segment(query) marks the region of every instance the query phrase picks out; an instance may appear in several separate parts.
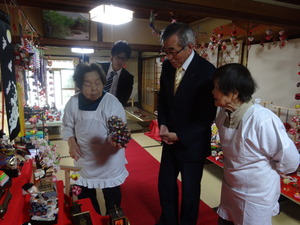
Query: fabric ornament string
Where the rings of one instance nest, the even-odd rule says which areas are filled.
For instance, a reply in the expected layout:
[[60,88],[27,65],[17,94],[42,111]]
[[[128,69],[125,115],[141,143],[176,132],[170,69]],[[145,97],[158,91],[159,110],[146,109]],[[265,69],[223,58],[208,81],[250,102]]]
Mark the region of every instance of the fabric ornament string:
[[112,71],[109,78],[108,79],[105,85],[104,90],[107,92],[109,92],[111,88],[114,76],[118,74],[116,73],[118,72]]
[[175,76],[174,87],[174,96],[180,83],[184,73],[184,69],[181,67],[179,68],[177,68]]

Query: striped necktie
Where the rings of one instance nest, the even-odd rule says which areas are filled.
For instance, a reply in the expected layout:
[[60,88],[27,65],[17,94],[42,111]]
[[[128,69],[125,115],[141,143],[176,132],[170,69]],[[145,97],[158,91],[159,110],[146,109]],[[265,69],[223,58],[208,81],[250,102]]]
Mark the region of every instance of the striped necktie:
[[177,68],[175,76],[174,87],[174,96],[180,83],[184,72],[184,70],[181,66],[180,68]]
[[114,76],[117,75],[117,72],[113,71],[110,73],[110,76],[107,81],[105,85],[104,90],[107,92],[109,92],[111,88]]

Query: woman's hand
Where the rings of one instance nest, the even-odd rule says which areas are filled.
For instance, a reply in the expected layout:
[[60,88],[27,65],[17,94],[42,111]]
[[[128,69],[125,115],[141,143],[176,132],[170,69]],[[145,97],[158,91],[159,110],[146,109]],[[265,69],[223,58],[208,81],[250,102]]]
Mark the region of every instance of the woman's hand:
[[81,151],[79,145],[78,145],[75,137],[70,137],[68,140],[69,149],[69,153],[71,157],[72,158],[76,160],[77,161],[81,156]]
[[114,148],[120,149],[123,148],[127,148],[127,143],[126,145],[125,143],[123,147],[121,144],[114,141],[113,141],[111,136],[108,136],[107,140],[109,144],[110,143]]

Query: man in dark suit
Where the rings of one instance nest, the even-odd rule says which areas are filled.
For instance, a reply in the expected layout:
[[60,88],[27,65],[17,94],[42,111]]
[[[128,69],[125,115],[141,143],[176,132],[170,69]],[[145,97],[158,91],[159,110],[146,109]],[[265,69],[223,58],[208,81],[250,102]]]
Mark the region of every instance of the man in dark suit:
[[[161,35],[162,50],[166,53],[167,58],[163,64],[160,81],[160,89],[158,97],[158,119],[163,146],[159,176],[159,193],[162,212],[158,225],[196,225],[198,216],[200,197],[200,184],[202,176],[205,158],[211,154],[211,125],[215,117],[216,109],[212,93],[213,85],[213,81],[212,77],[215,67],[210,63],[201,57],[193,50],[195,41],[194,33],[188,25],[181,23],[172,23],[166,27]],[[182,184],[182,202],[180,208],[178,204],[178,192],[177,177],[181,172]],[[179,76],[177,71],[181,71]]]
[[107,75],[107,81],[105,87],[104,85],[104,90],[116,96],[123,106],[125,107],[131,95],[133,88],[134,80],[134,76],[127,71],[124,67],[127,61],[131,55],[131,48],[129,44],[125,41],[119,41],[115,42],[111,50],[111,62],[104,63],[100,63]]

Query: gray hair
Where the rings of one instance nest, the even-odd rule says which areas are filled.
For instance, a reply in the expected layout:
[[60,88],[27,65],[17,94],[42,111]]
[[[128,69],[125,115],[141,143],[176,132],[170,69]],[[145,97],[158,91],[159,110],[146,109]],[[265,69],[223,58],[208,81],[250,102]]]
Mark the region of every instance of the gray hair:
[[179,45],[183,47],[184,46],[186,46],[191,43],[192,44],[196,43],[195,42],[195,35],[193,31],[187,24],[175,22],[176,23],[172,23],[165,28],[162,32],[160,39],[161,44],[173,35],[175,34],[178,36],[179,40]]

